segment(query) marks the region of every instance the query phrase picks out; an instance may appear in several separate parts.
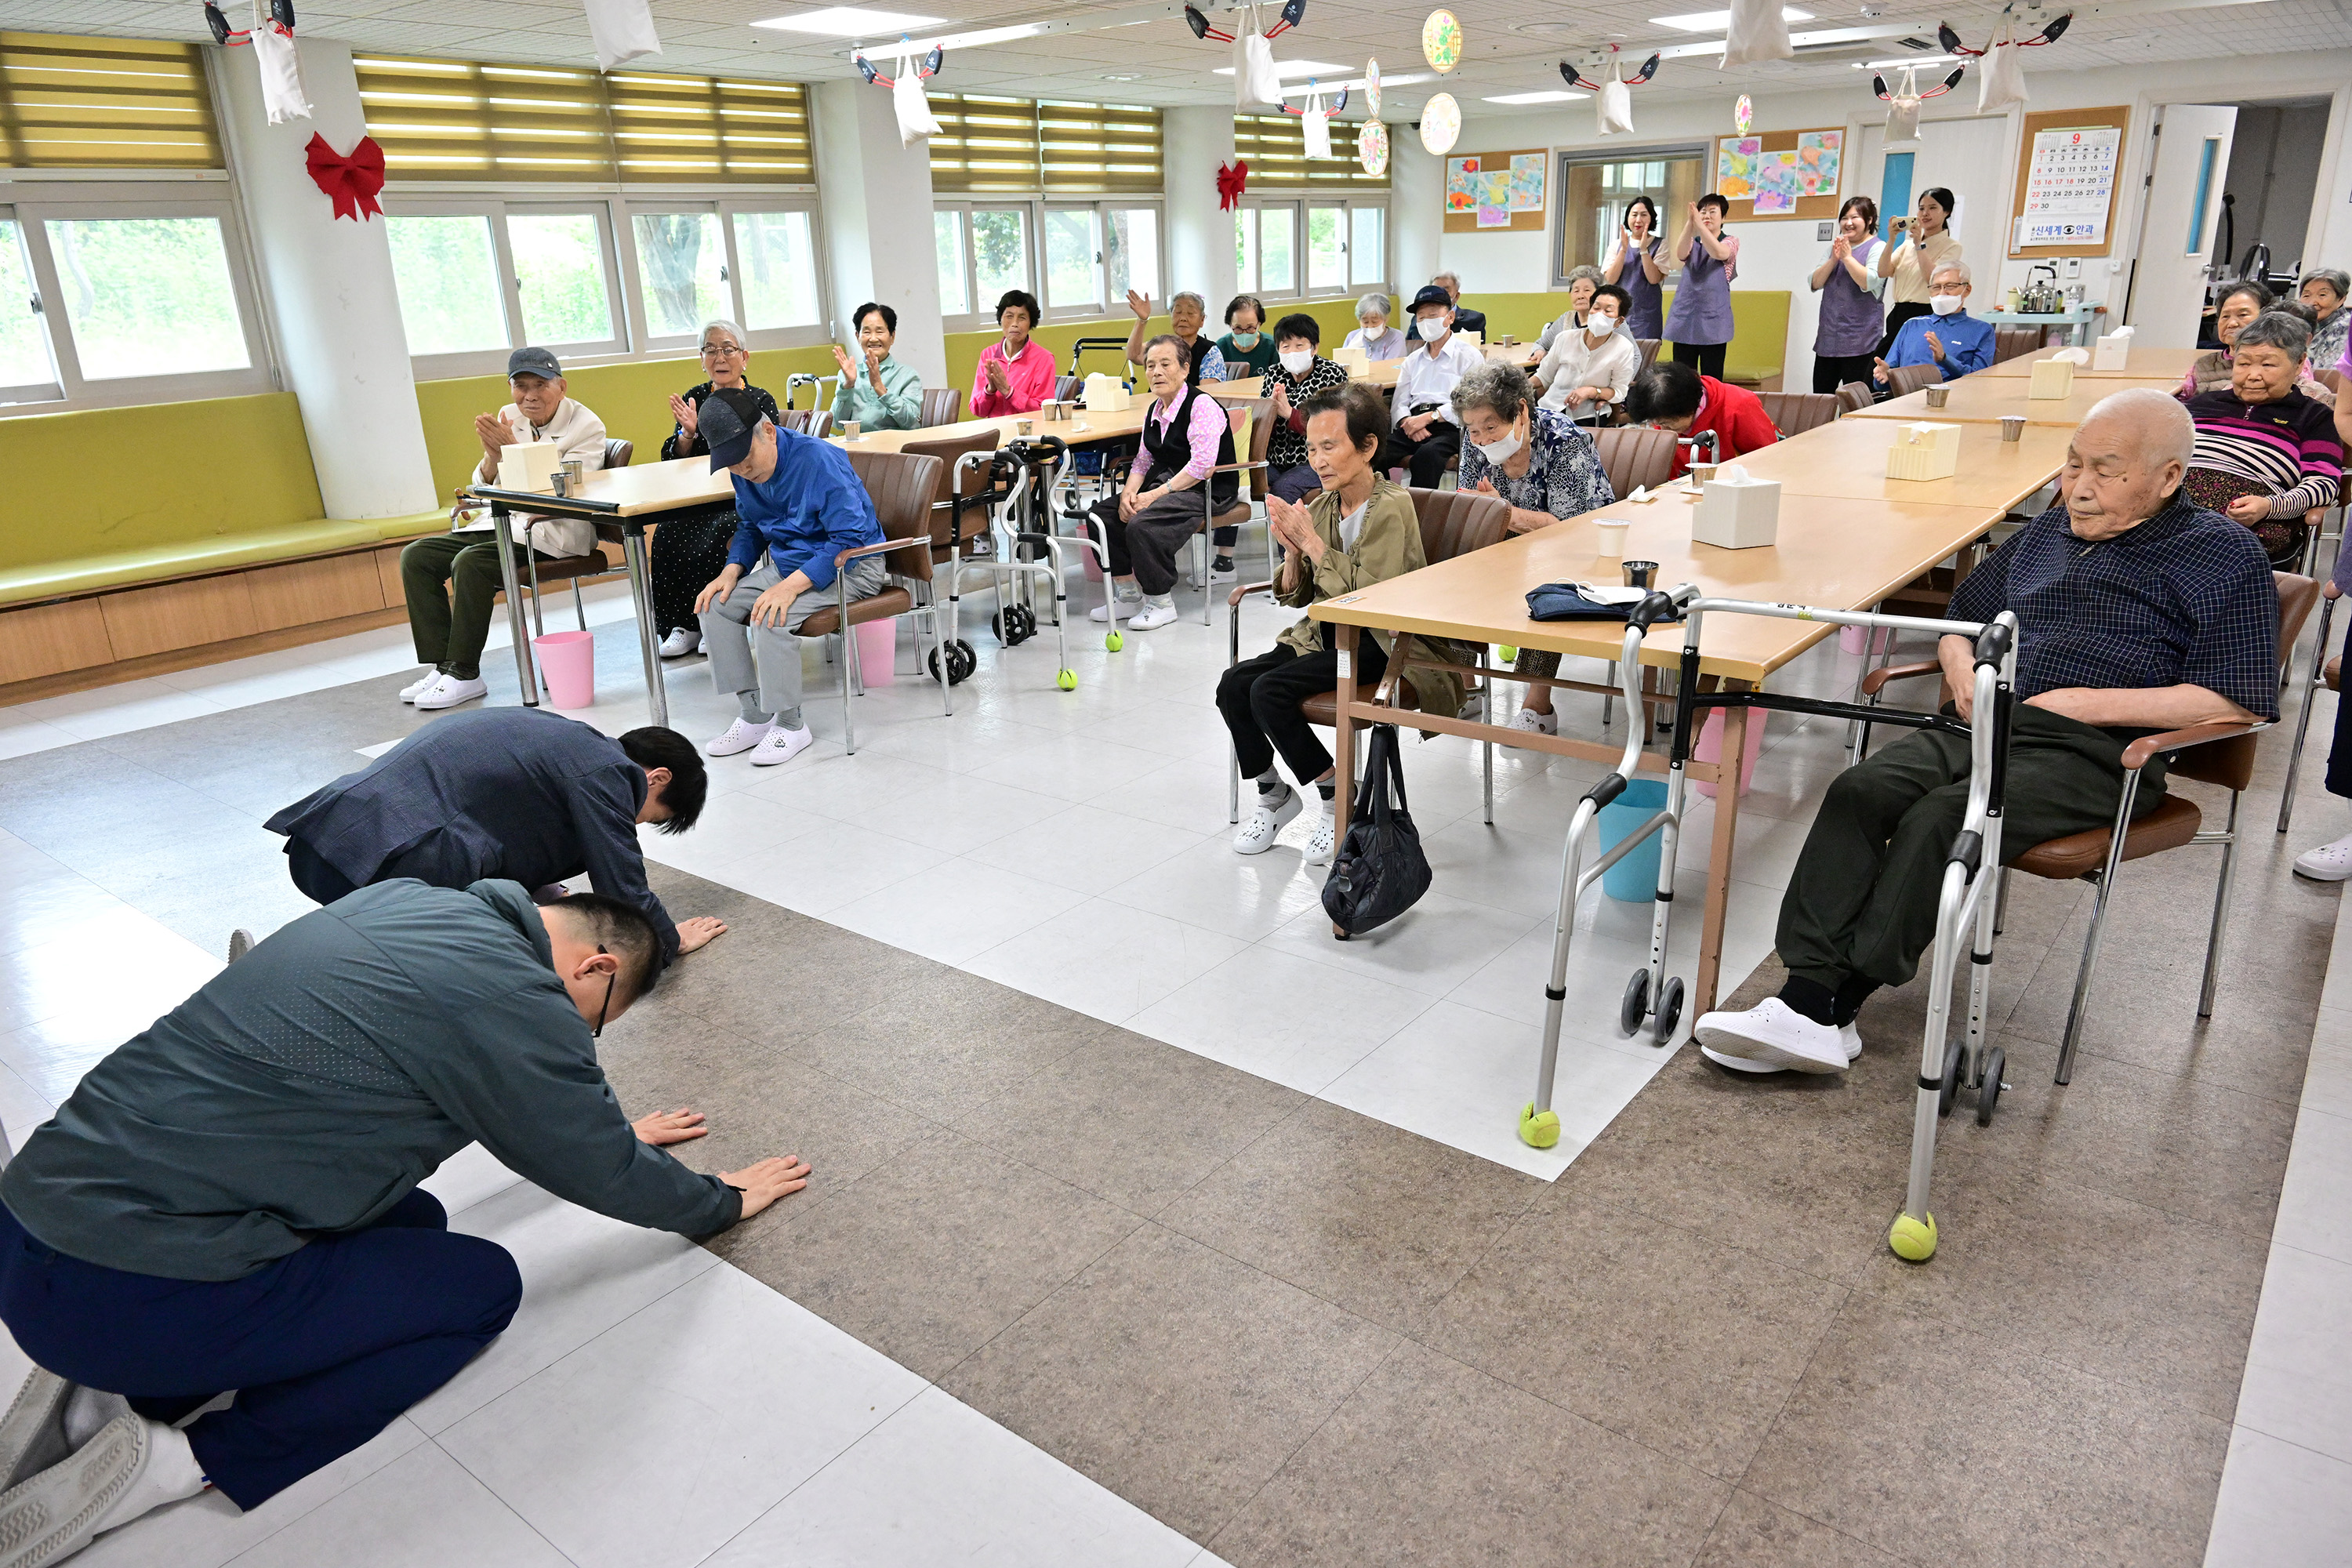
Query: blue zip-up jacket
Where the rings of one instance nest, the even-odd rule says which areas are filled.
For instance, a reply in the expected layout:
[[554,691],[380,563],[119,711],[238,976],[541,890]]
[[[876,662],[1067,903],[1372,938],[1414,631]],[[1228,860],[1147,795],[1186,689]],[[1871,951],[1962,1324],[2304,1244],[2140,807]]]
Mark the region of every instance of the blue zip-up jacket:
[[747,574],[766,551],[782,578],[800,571],[815,589],[830,588],[836,577],[835,558],[844,550],[879,542],[884,536],[869,495],[843,450],[800,432],[777,428],[777,467],[766,480],[755,484],[738,475],[733,478],[740,521],[728,561]]
[[1885,360],[1890,368],[1936,363],[1924,340],[1926,332],[1934,331],[1945,347],[1946,356],[1941,365],[1943,379],[1948,382],[1992,364],[1996,342],[1995,327],[1961,311],[1947,317],[1925,316],[1911,318],[1900,330]]

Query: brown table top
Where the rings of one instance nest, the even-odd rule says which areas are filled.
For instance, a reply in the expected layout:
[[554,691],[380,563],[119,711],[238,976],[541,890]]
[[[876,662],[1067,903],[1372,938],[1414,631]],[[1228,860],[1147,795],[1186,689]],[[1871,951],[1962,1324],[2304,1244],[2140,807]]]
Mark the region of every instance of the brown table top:
[[[2143,347],[2136,344],[2129,350],[2126,369],[2103,371],[2084,365],[2075,367],[2076,378],[2123,379],[2130,380],[2160,378],[2177,384],[2187,373],[2192,362],[2203,352],[2193,348]],[[2033,353],[1998,363],[1974,374],[2004,379],[2030,378],[2032,365],[2037,360],[2049,358],[2057,351],[2046,348]]]
[[2072,429],[2105,396],[2133,384],[2171,389],[2179,378],[2139,377],[2078,378],[2065,398],[2036,399],[2026,396],[2026,383],[2015,377],[1990,378],[1979,373],[1946,384],[1949,395],[1944,409],[1929,408],[1925,389],[1859,410],[1848,417],[1996,424],[2003,415],[2022,414],[2031,425],[2060,426]]
[[[1691,542],[1688,504],[1671,492],[1656,501],[1613,505],[1311,607],[1315,619],[1606,658],[1618,655],[1624,627],[1613,622],[1534,622],[1526,615],[1526,592],[1551,581],[1622,582],[1624,560],[1655,561],[1661,586],[1696,581],[1708,595],[1851,610],[1873,605],[1981,535],[1999,513],[1992,509],[1844,496],[1784,497],[1776,546],[1732,552]],[[1826,624],[1724,616],[1709,621],[1703,634],[1702,668],[1725,678],[1759,682],[1828,634]],[[1680,626],[1660,626],[1648,634],[1642,662],[1666,666],[1678,660],[1683,636]],[[1601,556],[1596,518],[1631,519],[1622,555]]]
[[732,477],[724,471],[710,473],[707,456],[588,472],[577,500],[589,504],[574,507],[549,493],[510,491],[486,485],[468,486],[468,493],[487,500],[506,500],[520,509],[541,514],[593,517],[629,517],[677,510],[732,500]]
[[1055,437],[1074,446],[1135,436],[1141,430],[1150,398],[1139,397],[1130,410],[1118,413],[1089,413],[1081,409],[1072,419],[1049,420],[1034,414],[965,420],[946,425],[907,430],[875,430],[864,432],[855,444],[837,433],[826,437],[832,444],[845,450],[898,452],[910,443],[959,439],[994,431],[1002,440],[1014,437],[1018,422],[1028,420],[1036,437]]
[[1837,420],[1790,439],[1744,456],[1737,461],[1753,476],[1780,481],[1785,497],[1845,497],[1956,506],[2000,512],[2021,502],[2056,477],[2064,461],[2072,429],[2029,424],[2017,443],[2003,443],[1998,425],[1959,424],[1961,447],[1955,475],[1927,481],[1886,479],[1885,455],[1903,427],[1899,421],[1848,418]]

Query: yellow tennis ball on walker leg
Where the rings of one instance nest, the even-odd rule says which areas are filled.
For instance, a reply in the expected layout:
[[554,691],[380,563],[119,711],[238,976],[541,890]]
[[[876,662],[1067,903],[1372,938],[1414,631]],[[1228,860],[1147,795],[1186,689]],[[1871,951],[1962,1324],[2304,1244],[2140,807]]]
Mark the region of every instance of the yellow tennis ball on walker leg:
[[1077,679],[1072,669],[1065,668],[1059,671],[1056,679],[1058,687],[1065,691],[1074,691],[1077,685]]
[[1899,1257],[1908,1261],[1924,1263],[1933,1257],[1937,1246],[1937,1227],[1931,1213],[1921,1219],[1915,1219],[1906,1213],[1899,1213],[1890,1230],[1888,1239],[1891,1249]]
[[1115,630],[1108,634],[1106,639],[1106,647],[1108,651],[1116,653],[1123,648],[1123,635]]
[[1561,1132],[1560,1122],[1557,1112],[1548,1110],[1538,1113],[1530,1101],[1523,1109],[1519,1121],[1519,1136],[1522,1142],[1534,1148],[1547,1149],[1558,1145]]

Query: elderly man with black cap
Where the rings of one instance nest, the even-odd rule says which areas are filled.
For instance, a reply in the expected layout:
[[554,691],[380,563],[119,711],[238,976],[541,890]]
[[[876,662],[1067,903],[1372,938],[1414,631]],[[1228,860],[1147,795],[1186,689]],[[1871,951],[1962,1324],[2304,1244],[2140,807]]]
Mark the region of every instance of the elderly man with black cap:
[[[503,574],[490,519],[484,513],[447,533],[415,541],[401,552],[401,571],[415,653],[427,668],[398,695],[421,710],[448,709],[488,694],[478,666]],[[606,427],[596,415],[567,395],[567,384],[556,356],[541,347],[517,349],[509,361],[509,403],[496,416],[478,414],[473,423],[484,454],[472,479],[485,484],[496,482],[504,447],[519,443],[552,440],[565,460],[580,460],[590,470],[603,468]],[[529,516],[516,542],[547,560],[583,555],[594,547],[593,524],[583,519]]]
[[1485,363],[1482,352],[1454,334],[1455,313],[1453,298],[1444,287],[1434,283],[1422,289],[1412,302],[1414,340],[1400,368],[1391,401],[1392,424],[1386,465],[1408,468],[1413,487],[1436,489],[1450,461],[1461,452],[1462,428],[1451,405],[1451,393],[1463,375]]
[[[704,747],[710,756],[722,757],[750,751],[754,766],[784,763],[814,742],[802,716],[803,667],[799,628],[810,616],[830,605],[841,552],[884,539],[869,494],[842,449],[797,431],[779,429],[743,390],[720,388],[702,404],[699,418],[712,471],[731,471],[740,523],[726,567],[698,595],[695,604],[716,688],[739,700],[739,718]],[[851,598],[869,597],[882,588],[887,571],[878,554],[846,564]]]

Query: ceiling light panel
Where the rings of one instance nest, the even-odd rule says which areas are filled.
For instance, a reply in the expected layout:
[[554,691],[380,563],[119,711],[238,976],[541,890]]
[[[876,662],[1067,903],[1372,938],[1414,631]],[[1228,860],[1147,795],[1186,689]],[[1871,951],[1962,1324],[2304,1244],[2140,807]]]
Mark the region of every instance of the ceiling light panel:
[[[1307,60],[1277,61],[1274,64],[1277,79],[1292,79],[1316,77],[1349,71],[1351,68],[1346,65]],[[1216,68],[1214,74],[1228,76],[1234,75],[1234,67]]]
[[1528,105],[1580,101],[1591,97],[1587,93],[1559,89],[1549,89],[1522,93],[1485,97],[1481,101],[1507,105]]
[[833,6],[752,22],[753,26],[833,37],[854,38],[870,36],[887,36],[940,25],[944,19],[933,16],[852,6]]
[[[1648,18],[1651,25],[1667,27],[1675,30],[1696,33],[1727,29],[1730,13],[1727,10]],[[1815,14],[1792,7],[1784,6],[1782,14],[1785,20],[1791,22],[1812,20]]]

